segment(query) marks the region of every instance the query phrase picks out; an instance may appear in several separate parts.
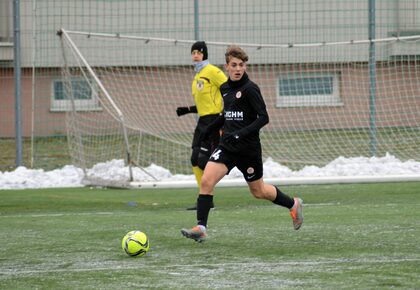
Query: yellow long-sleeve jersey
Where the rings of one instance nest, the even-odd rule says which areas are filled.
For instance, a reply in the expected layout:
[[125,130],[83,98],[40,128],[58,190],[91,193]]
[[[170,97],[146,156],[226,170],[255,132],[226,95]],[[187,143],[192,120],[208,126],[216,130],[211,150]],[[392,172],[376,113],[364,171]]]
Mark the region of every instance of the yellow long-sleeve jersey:
[[211,64],[207,64],[201,71],[196,74],[192,83],[192,93],[197,110],[199,116],[203,116],[215,114],[219,114],[223,108],[223,102],[222,97],[220,91],[220,87],[223,83],[227,81],[227,78],[223,71],[217,67]]

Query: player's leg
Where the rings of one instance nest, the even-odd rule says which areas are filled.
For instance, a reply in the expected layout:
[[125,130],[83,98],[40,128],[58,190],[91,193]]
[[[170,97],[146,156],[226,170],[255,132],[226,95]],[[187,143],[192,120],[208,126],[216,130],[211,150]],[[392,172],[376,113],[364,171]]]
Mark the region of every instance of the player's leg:
[[208,128],[206,127],[220,115],[216,114],[214,115],[209,115],[200,117],[197,123],[194,133],[193,137],[192,146],[193,151],[191,157],[191,163],[193,167],[193,172],[195,176],[197,183],[199,189],[201,184],[201,179],[206,165],[209,158],[211,154],[218,144],[220,137],[218,129],[207,136],[203,139],[201,139],[201,133]]
[[[220,115],[217,114],[213,115],[209,115],[201,117],[199,119],[193,135],[191,161],[192,169],[199,189],[201,186],[201,181],[204,170],[207,163],[211,154],[217,146],[219,142],[220,136],[219,130],[216,130],[207,136],[206,136],[204,140],[201,140],[201,132],[206,129],[208,125],[216,119]],[[196,204],[192,206],[187,208],[187,210],[194,210],[198,209]],[[212,208],[215,206],[212,204]]]
[[199,242],[205,241],[206,236],[208,216],[213,203],[213,191],[215,186],[229,171],[233,167],[229,167],[224,163],[226,157],[223,153],[221,148],[216,148],[205,168],[201,183],[200,192],[197,201],[197,225],[191,229],[182,229],[181,232],[185,237],[193,239]]
[[190,229],[182,229],[181,232],[185,237],[193,239],[198,242],[201,242],[205,240],[207,235],[207,223],[210,210],[213,204],[213,191],[216,184],[225,176],[228,171],[227,166],[221,163],[208,162],[204,172],[201,184],[200,193],[197,199],[197,225]]
[[261,199],[265,199],[271,201],[276,204],[290,209],[294,206],[295,202],[293,198],[282,192],[281,192],[279,188],[273,185],[265,183],[262,178],[254,181],[248,182],[248,186],[252,195],[256,198]]
[[[192,146],[191,160],[192,170],[196,180],[198,188],[200,188],[201,184],[201,179],[203,174],[204,168],[200,168],[199,164],[200,164],[199,158],[200,152],[200,144],[199,140],[200,132],[199,124],[198,123],[195,129],[193,137]],[[196,210],[196,203],[195,205],[188,207],[187,210]]]
[[209,161],[204,171],[204,173],[202,177],[200,191],[200,195],[213,195],[213,191],[216,184],[226,175],[228,171],[228,167],[223,163],[219,163],[211,161]]
[[273,185],[267,184],[263,181],[263,167],[261,154],[257,153],[255,155],[239,159],[237,165],[238,169],[242,172],[248,184],[251,194],[258,199],[265,199],[271,201],[276,204],[285,207],[289,209],[293,220],[294,229],[299,229],[303,221],[302,200],[299,198],[292,198],[285,193],[281,192],[279,188]]
[[[201,180],[207,163],[212,152],[215,148],[218,143],[219,137],[219,133],[215,132],[214,134],[210,134],[206,139],[201,141],[198,146],[193,147],[192,155],[191,158],[191,162],[193,166],[193,172],[195,176],[199,189],[201,186]],[[187,210],[194,210],[198,209],[196,203],[195,205],[187,208]],[[212,202],[211,208],[214,208],[214,204]]]
[[[194,175],[199,189],[201,185],[201,180],[204,170],[202,169],[198,166],[199,162],[199,160],[200,148],[197,146],[193,146],[192,149],[191,159],[192,169]],[[187,210],[196,210],[196,204],[194,204],[194,205],[187,208]]]
[[198,146],[194,146],[192,149],[191,159],[192,169],[192,170],[194,174],[199,189],[200,188],[202,175],[203,175],[203,169],[199,167],[199,159],[200,149]]
[[274,201],[276,198],[277,193],[275,187],[271,185],[264,183],[263,178],[254,181],[248,182],[247,183],[250,191],[253,196],[258,199],[265,199],[270,201]]
[[303,203],[302,199],[298,198],[292,198],[285,193],[281,192],[279,188],[273,185],[264,183],[262,177],[261,179],[254,181],[248,183],[249,188],[254,197],[261,199],[265,199],[269,200],[278,205],[288,208],[293,221],[294,230],[298,230],[301,226],[303,222]]
[[[220,137],[220,133],[219,130],[214,130],[211,134],[207,135],[204,139],[199,142],[197,146],[198,150],[195,163],[198,168],[201,169],[201,174],[199,180],[199,187],[200,189],[201,180],[204,170],[209,159],[211,155],[218,145]],[[204,125],[200,124],[198,126],[199,130],[204,130],[207,128],[205,127],[203,128]],[[212,118],[205,118],[204,120],[209,121],[207,120],[212,120]],[[208,123],[203,123],[206,124]]]

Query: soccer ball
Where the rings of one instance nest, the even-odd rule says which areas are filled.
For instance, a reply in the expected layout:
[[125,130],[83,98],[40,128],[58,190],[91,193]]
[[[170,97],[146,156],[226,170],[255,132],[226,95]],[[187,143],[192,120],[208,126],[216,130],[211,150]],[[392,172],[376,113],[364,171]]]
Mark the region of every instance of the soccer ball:
[[131,231],[129,232],[123,237],[122,242],[122,249],[130,256],[136,256],[140,257],[144,255],[148,252],[150,245],[147,235],[143,232],[136,230],[135,231]]

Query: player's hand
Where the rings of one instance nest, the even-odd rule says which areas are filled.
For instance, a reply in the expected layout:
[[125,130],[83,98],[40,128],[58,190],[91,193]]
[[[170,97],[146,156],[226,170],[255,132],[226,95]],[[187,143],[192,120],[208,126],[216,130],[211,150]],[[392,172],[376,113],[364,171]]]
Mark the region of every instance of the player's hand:
[[234,132],[226,136],[225,137],[223,141],[227,144],[236,144],[240,141],[241,137],[241,136],[238,132]]
[[190,108],[188,107],[177,107],[176,112],[178,117],[179,116],[180,116],[190,113]]

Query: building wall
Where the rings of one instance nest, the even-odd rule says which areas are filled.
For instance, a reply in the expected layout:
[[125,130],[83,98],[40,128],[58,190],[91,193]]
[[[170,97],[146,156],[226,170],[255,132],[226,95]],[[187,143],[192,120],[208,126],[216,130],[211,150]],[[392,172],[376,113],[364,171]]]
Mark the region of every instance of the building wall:
[[0,1],[0,42],[8,42],[12,41],[13,33],[13,23],[12,12],[13,14],[12,7],[12,2],[10,1]]
[[[32,70],[25,68],[22,72],[22,94],[21,98],[22,106],[22,133],[24,137],[30,137],[32,133],[32,113],[37,116],[35,126],[36,136],[62,135],[66,134],[65,121],[65,114],[62,112],[52,112],[50,109],[50,102],[52,91],[52,80],[59,75],[59,70],[53,70],[46,74],[41,78],[38,79],[34,90],[42,92],[42,95],[38,95],[34,103],[32,91],[33,86],[32,75]],[[2,107],[0,117],[0,138],[15,138],[15,103],[14,74],[12,69],[8,69],[3,71],[0,81],[0,99]]]
[[[249,75],[261,88],[270,116],[270,123],[264,130],[298,130],[368,128],[370,112],[369,105],[369,80],[368,67],[364,64],[344,66],[339,70],[340,76],[340,94],[343,105],[339,106],[281,108],[276,105],[278,75],[291,71],[291,67],[283,65],[257,66],[249,66]],[[115,91],[116,102],[125,110],[130,122],[147,131],[146,122],[157,123],[153,117],[156,112],[156,108],[149,107],[152,97],[154,103],[159,104],[159,112],[163,117],[159,118],[159,131],[170,132],[176,127],[188,131],[193,131],[193,124],[179,126],[183,120],[178,120],[175,114],[176,105],[187,105],[192,104],[192,96],[190,102],[184,103],[189,99],[192,72],[188,69],[183,69],[184,75],[178,75],[176,79],[177,85],[183,89],[172,91],[168,88],[162,88],[162,80],[170,80],[173,75],[170,70],[159,72],[159,76],[153,83],[149,81],[145,86],[151,90],[138,91],[134,89],[130,92],[134,95],[129,103],[126,99],[130,97],[124,92]],[[388,64],[378,67],[377,74],[378,83],[376,105],[376,126],[381,127],[419,126],[420,120],[418,109],[420,103],[420,84],[415,63],[398,67]],[[22,74],[23,136],[31,136],[31,121],[32,107],[37,117],[36,130],[37,136],[66,135],[65,112],[51,111],[52,82],[61,74],[58,69],[43,70],[43,78],[38,78],[35,89],[43,93],[32,103],[32,87],[31,70],[24,70]],[[14,107],[14,92],[13,71],[9,70],[2,78],[0,97],[2,105],[10,108]],[[14,137],[14,110],[4,110],[0,116],[0,137]],[[134,84],[140,84],[145,81],[141,73],[134,73],[128,80]],[[82,113],[95,115],[98,120],[107,110]],[[102,74],[101,78],[107,86],[107,76]],[[338,70],[332,65],[330,71]]]
[[[63,64],[60,39],[55,32],[62,27],[73,30],[114,33],[192,40],[198,27],[198,37],[207,41],[238,43],[288,44],[368,39],[368,1],[363,0],[345,1],[317,0],[274,0],[252,1],[230,0],[199,1],[199,17],[196,25],[194,15],[194,1],[188,0],[164,1],[129,0],[107,1],[88,0],[80,1],[54,0],[21,0],[22,75],[23,135],[30,136],[33,125],[35,135],[65,134],[64,113],[50,111],[52,79],[61,76],[58,70]],[[338,115],[353,121],[338,126],[366,126],[368,111],[367,107],[368,86],[357,87],[350,81],[361,72],[357,64],[368,62],[369,52],[367,44],[358,49],[348,45],[340,52],[318,48],[289,50],[284,49],[261,56],[255,48],[250,50],[250,64],[293,64],[298,65],[308,63],[353,63],[357,66],[341,71],[342,84],[341,88],[345,106],[339,107],[323,107],[279,109],[275,107],[274,91],[268,92],[273,85],[261,86],[266,93],[272,118],[280,118],[278,124],[288,127],[291,121],[298,123],[302,120],[310,120],[311,116],[323,116],[312,125],[317,126],[332,124]],[[99,42],[91,44],[80,42],[84,55],[91,57],[99,56],[92,61],[92,65],[108,64],[125,65],[190,64],[189,45],[176,49],[166,47],[152,46],[139,53],[134,46],[109,47]],[[392,1],[376,1],[376,38],[407,33],[417,34],[420,30],[420,6],[417,0]],[[14,137],[14,90],[11,57],[11,47],[0,47],[0,56],[8,55],[6,63],[0,58],[0,94],[2,106],[0,110],[0,137]],[[404,125],[418,119],[410,112],[399,112],[417,107],[418,97],[406,98],[382,100],[389,104],[391,117],[387,123],[379,123],[385,126]],[[375,52],[378,61],[388,61],[401,55],[413,55],[420,50],[418,43],[396,43]],[[383,73],[383,78],[387,78],[399,88],[400,92],[417,93],[418,73],[413,69],[413,74],[395,75]],[[0,39],[3,43],[12,36],[12,1],[0,1]],[[211,55],[212,63],[223,64],[223,47]],[[266,74],[260,78],[256,72],[254,78],[262,84],[268,81]],[[35,84],[32,83],[32,67],[36,67]],[[388,91],[384,89],[377,89],[379,98]],[[115,55],[121,52],[126,56],[117,59]],[[386,113],[377,115],[379,121],[385,117]],[[186,86],[189,87],[190,77],[186,77]],[[403,103],[393,106],[392,102],[400,102],[404,99]]]
[[[198,1],[199,9],[198,24],[195,24],[194,1],[187,0],[165,1],[161,0],[151,1],[146,0],[104,1],[90,0],[78,1],[56,0],[39,0],[34,3],[32,0],[21,0],[21,19],[22,63],[23,67],[31,67],[33,63],[34,44],[37,54],[35,65],[39,67],[56,67],[62,64],[59,39],[55,33],[61,28],[91,32],[101,32],[178,39],[194,39],[197,27],[199,38],[208,41],[235,43],[287,44],[329,42],[368,39],[368,1],[363,0],[345,1],[317,0],[298,0],[294,1],[284,0],[245,1],[233,0]],[[420,29],[420,6],[416,0],[388,1],[376,1],[376,38],[383,38],[403,32],[419,33]],[[303,55],[296,52],[296,56],[287,58],[273,59],[278,63],[293,60],[308,61],[312,59],[321,60],[320,54]],[[11,19],[0,15],[0,27],[4,28]],[[177,57],[163,48],[154,48],[167,54],[169,61]],[[366,61],[367,54],[357,54],[358,61]],[[139,58],[135,59],[139,64],[145,62],[146,52],[143,59]],[[126,50],[126,54],[131,54],[131,50]]]

